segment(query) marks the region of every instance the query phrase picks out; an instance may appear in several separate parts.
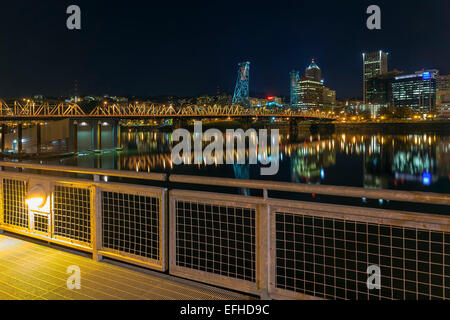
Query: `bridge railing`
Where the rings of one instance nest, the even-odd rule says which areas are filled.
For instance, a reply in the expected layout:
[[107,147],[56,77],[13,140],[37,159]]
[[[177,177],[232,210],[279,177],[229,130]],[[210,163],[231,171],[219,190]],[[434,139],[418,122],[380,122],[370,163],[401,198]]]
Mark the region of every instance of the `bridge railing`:
[[236,117],[240,116],[261,117],[308,117],[318,119],[326,119],[331,120],[337,118],[330,112],[327,113],[319,110],[301,110],[286,108],[269,109],[265,108],[246,108],[239,105],[186,105],[180,108],[175,108],[171,105],[148,103],[140,103],[100,104],[93,109],[90,113],[86,113],[78,104],[69,102],[36,103],[32,100],[16,101],[8,106],[3,100],[0,100],[0,119],[22,119],[27,120],[69,118],[107,118],[111,117],[132,118],[138,117],[143,118],[184,117]]
[[[133,184],[100,182],[98,177],[106,175],[154,180],[164,181],[167,177],[162,175],[64,167],[59,167],[61,172],[93,174],[95,181],[42,175],[58,167],[13,163],[0,163],[0,167],[15,167],[24,170],[38,170],[42,173],[1,171],[1,228],[6,230],[63,244],[93,253],[94,258],[106,256],[201,282],[268,298],[313,299],[450,299],[450,220],[448,216],[332,204],[277,199],[269,197],[269,191],[279,191],[320,194],[341,197],[379,199],[445,206],[450,206],[450,195],[299,184],[176,175],[171,175],[168,181],[178,186],[167,195],[167,189]],[[51,212],[47,216],[30,211],[24,200],[32,194],[37,179],[42,186],[49,180],[51,193]],[[263,191],[263,197],[252,197],[215,192],[192,192],[193,185],[258,189]],[[369,282],[373,270],[380,281]]]

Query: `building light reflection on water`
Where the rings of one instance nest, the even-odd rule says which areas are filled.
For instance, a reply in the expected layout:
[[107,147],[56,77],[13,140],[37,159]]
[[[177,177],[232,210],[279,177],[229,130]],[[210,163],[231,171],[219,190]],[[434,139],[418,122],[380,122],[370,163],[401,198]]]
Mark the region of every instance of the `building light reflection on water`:
[[[426,190],[441,179],[445,179],[444,190],[435,190],[442,192],[450,192],[449,180],[450,170],[450,137],[432,134],[384,135],[382,134],[346,134],[306,135],[294,142],[290,142],[285,133],[280,140],[280,173],[270,179],[303,183],[332,184],[337,182],[329,182],[333,177],[341,174],[341,178],[332,180],[343,184],[347,182],[346,175],[362,175],[359,185],[369,188],[396,188],[401,189],[415,186]],[[123,134],[123,150],[119,152],[103,153],[101,157],[101,167],[147,172],[152,171],[161,171],[193,174],[200,172],[207,174],[239,178],[248,178],[237,174],[248,170],[227,169],[216,158],[211,166],[207,166],[201,155],[197,165],[188,166],[191,168],[173,166],[171,159],[171,133],[137,132],[130,130]],[[77,159],[77,166],[97,166],[92,159],[98,157],[89,153],[80,155]],[[361,167],[362,173],[346,168],[345,161],[351,161]],[[258,158],[269,159],[270,147],[267,154],[258,154]],[[239,160],[240,153],[235,150],[234,155],[235,160]],[[268,179],[250,174],[251,179]],[[73,164],[74,158],[64,162],[69,165]],[[194,164],[192,152],[190,163]],[[248,149],[244,155],[248,159]]]

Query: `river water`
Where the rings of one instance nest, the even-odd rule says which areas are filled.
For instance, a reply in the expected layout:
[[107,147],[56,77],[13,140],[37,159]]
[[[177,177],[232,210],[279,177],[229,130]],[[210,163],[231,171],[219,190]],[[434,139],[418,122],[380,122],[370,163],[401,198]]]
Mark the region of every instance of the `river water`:
[[280,143],[279,166],[278,174],[274,176],[260,176],[260,165],[190,165],[174,166],[171,161],[171,134],[157,131],[139,131],[127,128],[122,134],[122,150],[105,150],[100,154],[85,152],[75,157],[47,160],[43,163],[48,163],[86,167],[127,170],[146,172],[160,172],[246,179],[258,179],[300,183],[334,185],[401,190],[412,190],[443,193],[450,193],[450,134],[435,133],[419,134],[345,133],[321,134],[302,133],[293,142],[287,134],[282,134]]

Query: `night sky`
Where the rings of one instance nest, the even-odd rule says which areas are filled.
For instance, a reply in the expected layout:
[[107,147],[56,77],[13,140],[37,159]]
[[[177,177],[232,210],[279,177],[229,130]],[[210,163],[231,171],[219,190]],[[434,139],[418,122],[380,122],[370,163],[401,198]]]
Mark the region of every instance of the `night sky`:
[[[397,68],[409,72],[427,68],[437,68],[444,74],[450,74],[450,0],[406,1],[395,0],[319,1],[285,0],[269,1],[99,1],[60,0],[50,1],[19,1],[3,1],[0,5],[0,97],[14,97],[40,94],[57,96],[73,94],[74,83],[77,79],[80,94],[97,94],[151,96],[164,94],[190,96],[207,93],[214,94],[218,85],[222,91],[232,93],[236,81],[237,63],[246,60],[251,61],[251,92],[272,95],[289,95],[289,71],[297,69],[303,72],[313,57],[322,69],[325,85],[337,91],[338,99],[362,96],[362,52],[381,49],[390,53],[389,69]],[[82,13],[82,31],[69,31],[66,27],[66,8],[72,4],[80,5]],[[371,31],[366,28],[366,8],[372,4],[380,5],[382,12],[382,31]]]

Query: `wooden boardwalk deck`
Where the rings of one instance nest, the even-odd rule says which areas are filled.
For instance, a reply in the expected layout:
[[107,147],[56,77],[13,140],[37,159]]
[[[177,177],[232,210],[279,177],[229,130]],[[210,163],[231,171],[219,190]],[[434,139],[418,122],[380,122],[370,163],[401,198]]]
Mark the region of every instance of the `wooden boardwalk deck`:
[[[227,300],[248,299],[246,296],[176,278],[166,275],[121,266],[105,262],[96,262],[88,257],[60,250],[36,243],[26,241],[0,233],[0,300],[22,299],[31,300],[125,300],[196,300],[223,299]],[[66,273],[68,266],[77,265],[81,271],[81,290],[71,290],[67,288],[67,280],[70,275]]]

